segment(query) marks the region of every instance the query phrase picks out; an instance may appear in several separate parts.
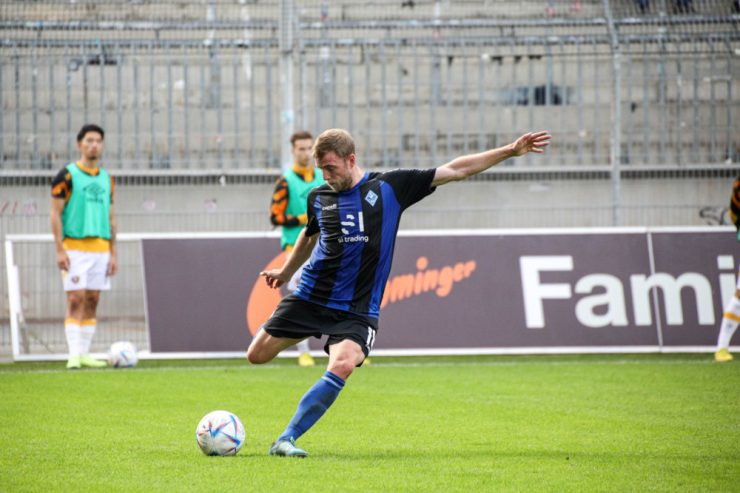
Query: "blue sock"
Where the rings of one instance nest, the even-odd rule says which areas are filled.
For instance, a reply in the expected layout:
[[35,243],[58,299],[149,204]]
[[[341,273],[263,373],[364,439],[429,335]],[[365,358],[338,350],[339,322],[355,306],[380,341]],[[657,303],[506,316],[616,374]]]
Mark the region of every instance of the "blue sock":
[[330,371],[326,371],[316,384],[313,385],[303,397],[299,403],[296,412],[285,430],[281,435],[278,440],[287,439],[291,437],[296,440],[310,429],[321,417],[332,404],[345,384],[345,381]]

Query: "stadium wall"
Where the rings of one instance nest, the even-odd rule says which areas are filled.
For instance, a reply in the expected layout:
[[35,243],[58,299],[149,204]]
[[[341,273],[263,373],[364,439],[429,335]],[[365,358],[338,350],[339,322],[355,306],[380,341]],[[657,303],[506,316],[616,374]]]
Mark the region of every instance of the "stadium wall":
[[[579,229],[408,231],[401,233],[385,294],[375,354],[434,354],[599,352],[711,351],[725,302],[732,296],[738,264],[737,241],[733,228],[587,228]],[[131,325],[104,323],[95,349],[103,351],[112,340],[133,339],[148,357],[242,356],[251,336],[268,317],[284,293],[266,288],[258,273],[285,260],[275,233],[128,236],[124,241],[140,242],[141,287],[130,292],[137,300],[124,315]],[[32,311],[24,311],[23,324],[14,325],[14,354],[17,359],[63,359],[64,343],[60,323],[45,326],[34,322]],[[11,237],[16,246],[33,238]],[[142,314],[137,324],[130,320],[137,310]],[[107,298],[119,296],[114,289]]]
[[[604,172],[517,174],[518,166],[501,166],[481,180],[460,183],[441,188],[431,197],[405,212],[401,230],[478,228],[577,227],[604,227],[612,225],[613,212],[610,181]],[[267,211],[275,174],[249,178],[230,176],[162,178],[144,177],[137,179],[118,175],[116,204],[120,231],[124,233],[221,232],[272,231]],[[630,226],[717,226],[729,223],[727,208],[732,178],[738,171],[728,166],[724,171],[707,174],[675,174],[655,173],[637,178],[626,177],[622,182],[621,216],[624,224]],[[23,244],[16,254],[24,267],[20,272],[24,306],[40,332],[55,327],[64,309],[64,298],[51,244]],[[101,307],[113,332],[127,333],[143,324],[143,307],[139,292],[142,284],[140,252],[135,244],[123,243],[119,249],[120,272],[116,281],[115,296],[104,296]],[[2,234],[43,234],[48,232],[49,189],[47,176],[41,184],[0,186],[0,230]],[[0,281],[0,354],[7,354],[10,346],[9,314],[7,284]],[[6,261],[0,260],[0,276],[6,277]]]
[[[408,211],[401,226],[405,229],[424,229],[612,226],[612,185],[607,172],[563,171],[559,173],[520,173],[515,160],[511,165],[502,165],[479,180],[468,181],[439,189],[433,196]],[[121,232],[232,231],[270,231],[269,204],[276,173],[249,177],[222,176],[174,178],[168,184],[152,176],[131,184],[131,177],[117,177],[116,208]],[[645,172],[633,177],[625,172],[621,188],[620,206],[623,226],[730,225],[726,215],[732,181],[740,167],[729,167],[705,174]],[[49,231],[48,214],[50,204],[48,178],[44,178],[41,184],[30,186],[19,185],[3,187],[0,193],[0,230],[7,234],[37,234]]]

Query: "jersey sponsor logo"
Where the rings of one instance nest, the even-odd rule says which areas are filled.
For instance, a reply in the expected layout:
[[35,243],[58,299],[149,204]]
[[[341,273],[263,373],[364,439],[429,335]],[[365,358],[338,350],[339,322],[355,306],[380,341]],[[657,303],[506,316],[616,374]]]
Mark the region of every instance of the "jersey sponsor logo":
[[328,211],[337,209],[338,205],[339,204],[335,203],[334,204],[323,206],[321,210],[324,211]]
[[377,194],[376,194],[371,190],[369,190],[365,197],[365,201],[369,203],[373,208],[378,198]]
[[352,233],[354,232],[347,228],[353,228],[357,227],[359,233],[364,233],[364,222],[363,213],[359,212],[356,217],[353,213],[345,213],[345,220],[341,221],[341,231],[344,236],[340,236],[337,241],[340,243],[344,243],[369,242],[369,238],[367,235]]
[[354,214],[348,213],[345,214],[345,220],[341,221],[341,230],[344,235],[349,235],[351,231],[346,228],[353,228],[359,225],[358,230],[364,233],[364,226],[363,215],[360,211],[357,218],[358,223],[354,223],[356,218]]
[[387,282],[383,298],[381,302],[381,308],[394,303],[430,292],[441,298],[447,297],[452,291],[455,284],[461,282],[470,277],[476,269],[477,265],[475,260],[470,260],[449,265],[445,265],[439,268],[429,268],[429,262],[426,256],[419,256],[416,262],[417,273],[403,274],[391,277]]
[[355,235],[353,236],[349,236],[339,237],[338,239],[338,243],[352,243],[361,242],[368,243],[370,238],[366,235]]

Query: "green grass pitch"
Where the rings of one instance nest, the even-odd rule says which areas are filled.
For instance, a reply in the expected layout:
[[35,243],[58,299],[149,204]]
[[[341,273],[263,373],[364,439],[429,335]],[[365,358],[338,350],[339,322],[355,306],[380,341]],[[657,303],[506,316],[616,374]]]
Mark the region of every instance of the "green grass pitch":
[[[0,492],[43,491],[183,491],[360,492],[543,491],[740,491],[740,363],[714,364],[708,355],[594,355],[586,356],[402,358],[374,358],[374,365],[357,370],[325,417],[298,442],[312,455],[305,460],[267,457],[268,447],[290,418],[299,399],[323,372],[323,368],[303,369],[286,360],[266,367],[253,367],[242,361],[143,362],[134,370],[64,371],[62,363],[14,364],[0,365]],[[195,443],[195,426],[203,415],[218,408],[232,411],[243,420],[247,433],[246,445],[236,457],[205,457]]]

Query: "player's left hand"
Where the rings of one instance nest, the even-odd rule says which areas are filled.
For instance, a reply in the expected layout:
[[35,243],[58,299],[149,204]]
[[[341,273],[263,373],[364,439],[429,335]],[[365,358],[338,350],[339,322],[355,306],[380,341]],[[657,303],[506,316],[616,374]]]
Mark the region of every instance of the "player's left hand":
[[547,130],[533,133],[532,132],[524,134],[515,141],[512,146],[512,151],[514,156],[520,156],[530,152],[539,153],[543,153],[545,147],[549,145],[551,136]]
[[281,269],[272,269],[272,270],[260,272],[260,276],[264,276],[267,284],[271,288],[276,289],[290,281],[291,276],[284,275]]
[[117,257],[115,254],[111,254],[107,269],[106,275],[110,277],[110,276],[114,276],[117,272]]

